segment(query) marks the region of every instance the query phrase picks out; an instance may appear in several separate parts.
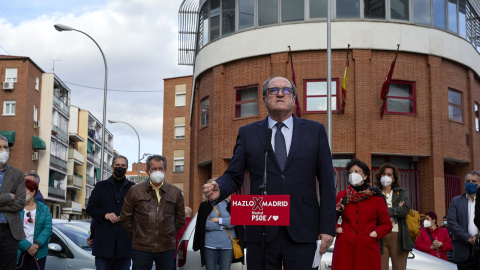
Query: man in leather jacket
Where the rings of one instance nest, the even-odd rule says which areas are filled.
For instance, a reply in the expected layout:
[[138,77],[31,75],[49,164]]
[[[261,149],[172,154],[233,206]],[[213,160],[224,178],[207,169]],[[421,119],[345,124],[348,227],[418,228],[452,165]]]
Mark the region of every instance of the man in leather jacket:
[[182,228],[186,221],[185,214],[184,199],[181,190],[175,186],[164,181],[164,173],[167,167],[167,163],[166,158],[160,155],[153,155],[148,157],[147,162],[147,172],[149,176],[148,180],[132,187],[126,195],[120,218],[120,222],[126,230],[132,241],[132,269],[151,269],[154,261],[157,269],[173,269],[173,260],[175,252],[175,235]]

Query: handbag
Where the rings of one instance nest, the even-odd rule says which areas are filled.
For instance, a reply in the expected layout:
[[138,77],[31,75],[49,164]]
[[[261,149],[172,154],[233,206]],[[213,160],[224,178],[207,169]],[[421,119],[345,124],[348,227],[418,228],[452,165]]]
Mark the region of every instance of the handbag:
[[[233,239],[231,235],[228,230],[229,229],[225,229],[225,230],[229,236],[232,242],[232,246],[233,254],[235,259],[239,259],[239,258],[243,257],[243,251],[239,243],[239,239],[238,237],[234,238]],[[214,205],[214,208],[219,218],[221,218],[221,216],[219,212]]]

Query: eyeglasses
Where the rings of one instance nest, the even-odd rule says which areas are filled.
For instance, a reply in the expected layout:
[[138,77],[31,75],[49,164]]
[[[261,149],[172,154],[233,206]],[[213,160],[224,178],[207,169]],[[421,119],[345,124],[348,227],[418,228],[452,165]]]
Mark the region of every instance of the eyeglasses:
[[280,88],[276,87],[272,87],[274,88],[267,88],[267,92],[271,95],[276,95],[279,93],[280,89],[284,95],[291,95],[293,92],[293,88],[287,87]]
[[27,212],[27,214],[26,214],[29,219],[28,218],[28,223],[33,223],[33,220],[31,216],[31,212]]

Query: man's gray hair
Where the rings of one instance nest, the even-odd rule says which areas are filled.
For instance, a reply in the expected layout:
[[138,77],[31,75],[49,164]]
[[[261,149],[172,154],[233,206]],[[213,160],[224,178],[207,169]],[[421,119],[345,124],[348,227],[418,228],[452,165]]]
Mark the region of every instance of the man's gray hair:
[[278,76],[274,77],[272,77],[268,79],[264,82],[262,92],[263,90],[263,96],[265,96],[267,92],[268,85],[272,79],[273,80],[275,78],[283,78],[287,80],[291,85],[293,90],[293,95],[296,96],[297,96],[297,90],[295,85],[288,79],[284,77]]
[[476,171],[478,170],[473,170],[469,172],[465,175],[464,181],[465,180],[466,182],[468,175],[475,175],[479,177],[480,180],[480,172]]
[[152,160],[159,161],[163,161],[164,170],[168,169],[167,168],[167,161],[165,157],[161,155],[152,155],[148,157],[146,161],[147,170],[151,169],[150,168],[150,161]]
[[40,183],[40,178],[38,174],[33,170],[31,170],[31,171],[24,174],[24,176],[34,176],[35,181],[38,183]]
[[8,146],[8,142],[9,143],[7,138],[5,136],[1,135],[0,136],[0,140],[6,141],[7,143]]
[[112,167],[115,163],[115,162],[118,158],[122,158],[126,160],[126,164],[128,169],[128,159],[124,156],[120,155],[116,155],[118,156],[113,157],[112,161],[112,165],[111,163]]

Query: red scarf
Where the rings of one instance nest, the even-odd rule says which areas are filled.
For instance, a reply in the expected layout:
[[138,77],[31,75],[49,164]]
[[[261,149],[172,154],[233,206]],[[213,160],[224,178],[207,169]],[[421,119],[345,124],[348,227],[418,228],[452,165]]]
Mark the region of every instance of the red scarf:
[[[360,191],[357,191],[350,185],[349,184],[346,190],[346,200],[345,204],[352,203],[358,203],[359,201],[367,199],[376,194],[376,192],[368,188],[365,189]],[[340,202],[336,204],[336,208],[338,212],[339,211],[343,212],[345,205],[342,204],[342,200],[340,200]]]

